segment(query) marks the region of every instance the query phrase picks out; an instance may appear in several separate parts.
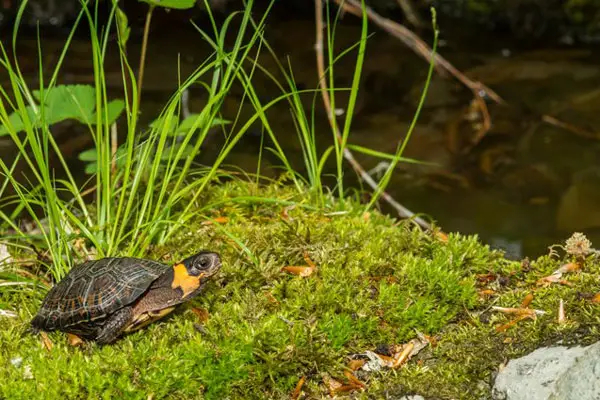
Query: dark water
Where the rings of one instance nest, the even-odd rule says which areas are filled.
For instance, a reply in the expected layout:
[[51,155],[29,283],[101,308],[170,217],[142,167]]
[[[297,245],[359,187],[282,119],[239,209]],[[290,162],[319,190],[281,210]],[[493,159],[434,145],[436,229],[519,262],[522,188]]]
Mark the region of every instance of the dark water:
[[[549,245],[565,239],[574,231],[584,231],[594,242],[600,242],[600,141],[542,122],[540,116],[546,113],[594,134],[600,126],[600,57],[588,49],[552,49],[520,51],[507,45],[487,43],[478,37],[478,45],[454,41],[442,33],[441,53],[471,78],[482,81],[500,94],[510,106],[489,105],[493,127],[478,145],[469,150],[468,145],[481,124],[480,115],[469,107],[473,95],[453,79],[436,75],[432,81],[425,106],[405,155],[439,165],[435,167],[407,164],[399,166],[388,190],[399,201],[415,212],[428,214],[447,232],[478,233],[484,242],[507,249],[514,256],[535,256],[546,252]],[[391,153],[406,133],[417,104],[427,71],[427,64],[400,43],[383,32],[375,32],[369,41],[358,102],[350,138],[351,143]],[[180,59],[182,76],[186,76],[211,53],[210,49],[194,31],[162,28],[152,31],[145,80],[142,121],[151,121],[177,85],[177,66]],[[306,90],[317,86],[315,62],[313,20],[270,22],[265,36],[277,53],[279,62],[292,65],[297,86]],[[268,113],[270,123],[297,169],[303,169],[300,148],[289,107],[283,104]],[[93,81],[88,40],[76,39],[60,76],[60,83],[89,83]],[[261,143],[261,127],[257,126],[234,151],[226,162],[254,172]],[[62,147],[76,167],[78,153],[92,146],[91,140],[75,126],[68,124],[55,129]],[[35,39],[21,38],[18,52],[23,71],[34,80],[37,64]],[[350,53],[335,66],[336,84],[341,87],[350,85],[354,68],[355,53]],[[322,150],[333,141],[320,101],[317,97],[316,128]],[[359,27],[346,22],[337,33],[339,50],[354,43],[359,39]],[[44,67],[49,72],[54,65],[62,39],[43,39]],[[257,74],[253,82],[265,102],[281,93],[265,75]],[[222,109],[224,118],[235,118],[243,98],[242,88],[234,88]],[[106,64],[109,86],[118,94],[121,85],[120,66],[114,53]],[[205,149],[203,162],[209,163],[223,141],[217,133]],[[191,91],[190,110],[198,113],[205,101],[202,89]],[[278,161],[265,152],[261,173],[276,175]],[[280,78],[275,60],[264,52],[259,59],[262,65]],[[14,150],[6,139],[0,138],[0,156],[9,159]],[[367,169],[375,168],[380,161],[367,156],[356,155]],[[138,44],[132,41],[129,50],[133,65],[137,65]],[[253,110],[245,105],[240,113],[242,119],[253,114]],[[341,94],[336,104],[343,111],[346,97]],[[311,107],[313,96],[303,98],[307,110]],[[358,185],[349,169],[349,182]],[[0,74],[4,86],[7,79]]]

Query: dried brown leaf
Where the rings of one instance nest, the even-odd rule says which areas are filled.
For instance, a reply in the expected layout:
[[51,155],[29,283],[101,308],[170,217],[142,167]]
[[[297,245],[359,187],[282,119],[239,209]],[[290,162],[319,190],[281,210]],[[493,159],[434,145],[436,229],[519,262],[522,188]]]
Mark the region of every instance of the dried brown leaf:
[[352,359],[348,365],[348,367],[351,371],[355,371],[362,367],[366,362],[366,360],[364,359],[354,359],[353,361]]
[[80,337],[74,334],[68,333],[67,334],[67,341],[70,346],[74,347],[78,347],[84,344],[83,340]]
[[568,273],[577,271],[581,269],[581,265],[577,263],[568,263],[563,265],[552,274],[555,275],[564,273]]
[[287,266],[282,268],[282,270],[291,274],[303,277],[307,277],[313,274],[315,269],[314,267],[296,266]]
[[527,315],[534,315],[536,314],[536,310],[531,309],[527,308],[517,308],[503,307],[493,306],[492,309],[506,314]]
[[362,382],[350,371],[344,371],[344,376],[348,379],[349,383],[349,384],[354,386],[358,389],[361,389],[366,387],[366,385]]
[[302,388],[306,379],[305,375],[304,377],[303,375],[298,382],[291,396],[291,400],[297,400],[299,397],[302,391]]
[[515,325],[520,321],[524,319],[535,319],[535,314],[521,314],[516,317],[516,318],[505,324],[497,327],[494,329],[498,332],[502,332],[505,331],[511,327]]
[[215,217],[215,218],[211,220],[204,221],[200,224],[205,226],[207,225],[211,225],[216,223],[221,224],[227,223],[229,220],[229,218],[224,216],[218,216],[220,217]]
[[308,266],[314,269],[315,267],[316,269],[316,264],[313,262],[308,254],[309,253],[304,252],[303,256],[305,261]]
[[412,357],[412,353],[415,347],[415,343],[411,341],[405,346],[401,353],[394,357],[395,359],[394,363],[391,368],[397,368],[407,362],[410,357]]
[[328,390],[331,397],[335,397],[339,393],[347,393],[359,389],[355,385],[347,384],[343,384],[337,380],[330,377],[325,377],[324,382]]
[[534,298],[533,294],[531,293],[530,293],[526,295],[522,302],[520,306],[522,308],[526,308],[530,305]]
[[53,347],[53,343],[45,332],[40,332],[43,347],[48,351],[51,351]]
[[548,286],[553,283],[557,283],[568,286],[572,287],[574,285],[573,284],[563,279],[561,279],[562,275],[562,273],[557,273],[550,275],[540,279],[535,283],[539,286]]

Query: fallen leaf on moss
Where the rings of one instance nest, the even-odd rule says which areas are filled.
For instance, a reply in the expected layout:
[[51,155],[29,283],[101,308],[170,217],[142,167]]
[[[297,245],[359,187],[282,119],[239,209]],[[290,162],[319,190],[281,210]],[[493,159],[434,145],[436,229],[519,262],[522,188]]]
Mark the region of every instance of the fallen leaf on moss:
[[553,283],[557,283],[568,286],[572,287],[573,284],[563,279],[561,279],[564,274],[573,272],[577,271],[581,269],[581,265],[578,263],[568,263],[563,265],[552,273],[551,275],[539,279],[536,283],[539,286],[547,286]]
[[228,217],[220,216],[221,217],[217,217],[211,220],[204,221],[200,224],[205,226],[207,225],[211,225],[215,223],[222,224],[226,223],[230,220],[229,219]]
[[491,289],[484,289],[486,290],[482,290],[478,291],[478,295],[481,297],[489,297],[495,294],[497,292]]
[[345,372],[344,370],[344,375],[348,380],[350,385],[352,385],[358,388],[364,388],[367,386],[362,382],[354,375],[352,371],[350,371],[346,370]]
[[52,342],[49,338],[47,334],[44,332],[40,332],[43,347],[48,351],[51,351],[53,347],[53,343]]
[[84,344],[83,340],[80,337],[74,334],[68,333],[67,334],[67,341],[70,346],[74,347],[78,347]]
[[316,264],[311,260],[309,255],[307,254],[309,253],[304,252],[303,255],[303,257],[308,266],[312,268],[316,268]]
[[517,308],[503,307],[493,306],[492,309],[506,314],[527,315],[541,315],[546,313],[545,311],[532,309],[528,308]]
[[303,375],[298,382],[291,396],[291,400],[297,400],[299,397],[302,391],[302,388],[306,379],[305,375],[304,377]]
[[303,255],[305,261],[308,266],[287,266],[282,268],[282,270],[291,274],[303,277],[307,277],[313,274],[316,270],[316,266],[314,262],[310,258],[306,251]]
[[417,353],[413,353],[415,346],[414,342],[410,341],[406,346],[405,345],[402,351],[396,355],[395,356],[395,361],[393,365],[392,364],[392,368],[397,368],[404,364],[411,357]]
[[307,277],[313,274],[315,268],[311,267],[295,266],[287,266],[282,268],[282,270],[291,274],[296,275],[303,277]]
[[350,384],[344,384],[339,381],[328,376],[324,376],[324,383],[328,390],[331,397],[335,397],[338,393],[346,393],[360,389],[354,385]]
[[563,265],[553,273],[553,275],[567,273],[573,272],[577,271],[581,269],[581,265],[578,263],[568,263]]
[[417,331],[418,338],[413,339],[407,343],[393,346],[393,355],[389,356],[369,351],[365,352],[364,355],[370,359],[360,367],[362,369],[366,371],[377,371],[384,367],[391,368],[397,368],[401,366],[426,347],[431,344],[429,337]]
[[594,303],[600,303],[600,293],[596,293],[598,294],[595,294],[591,300]]
[[511,327],[515,325],[520,321],[524,319],[535,319],[535,314],[521,314],[514,319],[507,323],[503,325],[497,327],[494,329],[498,332],[502,332],[505,331]]
[[525,308],[529,306],[533,300],[534,298],[533,294],[531,293],[530,293],[526,295],[522,302],[520,306],[521,308]]
[[568,286],[572,287],[574,285],[573,284],[563,279],[561,279],[562,275],[563,274],[553,274],[540,279],[535,283],[539,286],[544,286],[544,287],[548,286],[553,283],[557,283]]
[[361,368],[367,361],[364,359],[353,359],[355,360],[351,360],[348,366],[348,367],[351,371],[355,371]]
[[517,324],[520,321],[524,319],[531,319],[536,320],[537,315],[541,315],[545,314],[545,311],[532,309],[528,307],[534,299],[533,293],[528,293],[524,298],[519,308],[503,307],[493,306],[492,309],[506,314],[517,315],[517,317],[511,321],[507,323],[500,326],[496,327],[496,332],[502,332]]

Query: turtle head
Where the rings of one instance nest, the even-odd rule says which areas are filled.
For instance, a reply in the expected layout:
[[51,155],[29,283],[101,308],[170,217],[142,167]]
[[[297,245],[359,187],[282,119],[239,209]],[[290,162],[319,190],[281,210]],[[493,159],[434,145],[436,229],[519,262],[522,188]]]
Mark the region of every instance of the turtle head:
[[220,258],[218,254],[212,252],[202,251],[194,255],[185,259],[179,263],[175,264],[172,271],[168,276],[172,279],[171,284],[171,289],[181,290],[182,299],[189,299],[199,294],[205,282],[218,272],[221,266]]
[[198,277],[204,280],[212,276],[220,270],[221,266],[221,261],[219,256],[217,253],[205,251],[202,251],[192,256],[187,258],[181,262],[185,267],[190,276]]

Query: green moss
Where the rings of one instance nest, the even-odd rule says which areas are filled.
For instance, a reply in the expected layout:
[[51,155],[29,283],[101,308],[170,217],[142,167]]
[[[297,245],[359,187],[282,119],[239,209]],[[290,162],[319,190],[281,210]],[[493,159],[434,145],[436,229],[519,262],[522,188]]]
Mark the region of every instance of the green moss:
[[[437,345],[424,350],[403,368],[359,375],[367,384],[367,391],[356,396],[380,398],[386,394],[418,393],[435,398],[488,398],[492,375],[505,360],[532,350],[537,346],[554,342],[587,343],[600,338],[598,309],[580,294],[597,292],[598,265],[589,261],[584,271],[566,276],[574,287],[555,285],[538,289],[535,281],[557,269],[559,261],[543,256],[526,270],[479,243],[477,238],[451,234],[446,243],[406,222],[395,224],[394,220],[374,212],[366,219],[362,206],[352,201],[331,204],[332,214],[311,208],[310,196],[274,184],[261,189],[252,184],[233,182],[214,187],[203,201],[208,204],[220,203],[207,214],[229,217],[225,224],[203,224],[201,215],[167,245],[149,249],[149,258],[178,260],[203,247],[220,252],[225,264],[219,276],[192,305],[208,309],[211,317],[202,324],[188,306],[142,331],[130,335],[111,346],[100,347],[90,344],[78,349],[67,346],[64,334],[49,334],[55,345],[50,352],[42,348],[39,338],[24,332],[45,293],[29,290],[0,293],[0,303],[19,310],[19,319],[0,319],[0,398],[36,398],[41,392],[48,399],[93,398],[210,398],[288,398],[300,376],[308,377],[304,389],[310,399],[328,395],[321,381],[324,373],[341,379],[350,356],[383,345],[402,343],[414,338],[416,330],[439,337]],[[532,307],[548,312],[534,321],[524,321],[499,334],[494,328],[509,321],[509,317],[489,310],[491,305],[516,307],[531,290],[536,289]],[[281,272],[283,266],[306,265],[305,254],[318,266],[316,272],[306,279]],[[565,302],[568,322],[560,327],[555,320],[560,298]],[[485,287],[493,287],[498,295],[485,301],[477,293]],[[493,273],[500,278],[484,286],[477,274]],[[283,206],[274,200],[297,203],[282,217]],[[271,200],[261,203],[248,197],[261,195]],[[19,367],[10,362],[19,356],[23,361]]]

